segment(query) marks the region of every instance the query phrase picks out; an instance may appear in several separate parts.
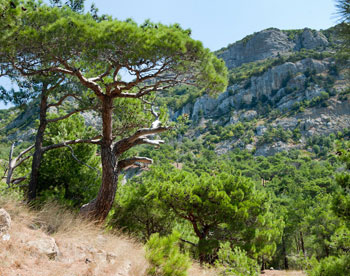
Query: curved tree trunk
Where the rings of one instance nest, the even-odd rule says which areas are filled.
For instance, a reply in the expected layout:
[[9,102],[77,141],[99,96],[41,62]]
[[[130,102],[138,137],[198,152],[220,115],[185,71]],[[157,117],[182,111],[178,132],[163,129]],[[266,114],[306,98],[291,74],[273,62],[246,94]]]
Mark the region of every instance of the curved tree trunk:
[[35,143],[35,149],[32,162],[32,167],[27,198],[29,202],[35,199],[37,194],[37,186],[39,175],[39,171],[43,154],[42,148],[43,146],[43,140],[44,134],[47,124],[47,104],[48,96],[44,88],[41,94],[40,113],[39,121],[40,121],[39,127],[37,131]]
[[102,100],[102,109],[103,137],[101,143],[101,151],[102,173],[102,183],[97,196],[94,200],[82,206],[80,213],[84,216],[92,218],[98,221],[103,221],[107,216],[113,204],[117,188],[118,181],[117,158],[113,152],[113,131],[112,126],[113,104],[113,98],[105,95]]

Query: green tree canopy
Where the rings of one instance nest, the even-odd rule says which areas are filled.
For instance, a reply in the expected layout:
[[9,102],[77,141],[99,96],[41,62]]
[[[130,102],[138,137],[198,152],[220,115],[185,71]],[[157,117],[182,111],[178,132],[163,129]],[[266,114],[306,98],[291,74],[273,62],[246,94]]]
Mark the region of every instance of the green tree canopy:
[[[144,144],[158,145],[164,141],[150,139],[152,135],[165,131],[167,127],[161,126],[158,116],[151,108],[146,109],[157,117],[150,127],[136,128],[134,133],[123,137],[113,129],[113,112],[121,98],[131,98],[141,100],[147,105],[152,105],[152,96],[178,84],[195,85],[201,87],[204,91],[214,93],[223,91],[227,84],[227,70],[222,60],[220,60],[199,42],[190,38],[190,30],[184,30],[178,24],[168,25],[147,21],[141,26],[130,20],[121,21],[108,17],[98,21],[91,13],[84,14],[75,12],[69,6],[51,7],[32,0],[22,1],[25,9],[19,6],[15,8],[19,14],[16,24],[12,26],[6,40],[2,41],[0,58],[4,69],[17,71],[26,76],[40,74],[44,76],[49,73],[74,78],[91,91],[91,97],[98,100],[102,123],[101,140],[91,139],[63,143],[59,146],[69,143],[95,143],[101,145],[102,183],[96,199],[84,206],[81,212],[102,220],[106,217],[112,205],[117,187],[118,175],[124,168],[136,162],[151,163],[148,158],[136,157],[122,160],[122,155],[135,145]],[[128,81],[119,78],[122,71],[133,79]]]

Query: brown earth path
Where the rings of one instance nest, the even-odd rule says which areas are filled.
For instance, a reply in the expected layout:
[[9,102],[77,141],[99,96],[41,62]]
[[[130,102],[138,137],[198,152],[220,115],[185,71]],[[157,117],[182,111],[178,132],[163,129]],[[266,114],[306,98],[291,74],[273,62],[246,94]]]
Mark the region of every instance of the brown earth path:
[[276,270],[264,270],[266,271],[262,271],[260,275],[263,276],[306,276],[306,274],[304,272],[300,271],[294,271]]

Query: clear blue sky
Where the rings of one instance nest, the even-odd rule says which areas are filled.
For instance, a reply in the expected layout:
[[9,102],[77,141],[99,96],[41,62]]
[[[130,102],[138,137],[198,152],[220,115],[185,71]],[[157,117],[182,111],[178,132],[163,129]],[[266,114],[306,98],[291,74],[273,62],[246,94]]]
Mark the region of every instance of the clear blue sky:
[[180,23],[183,28],[191,28],[193,38],[203,41],[204,45],[212,50],[217,50],[254,32],[271,27],[283,29],[295,29],[307,27],[317,29],[325,29],[334,25],[336,21],[334,17],[335,13],[335,6],[333,0],[215,0],[133,0],[129,1],[121,0],[88,0],[86,3],[87,8],[93,1],[102,13],[110,14],[119,19],[123,20],[127,18],[133,18],[136,22],[141,23],[146,19],[150,19],[155,22],[170,23]]
[[[105,13],[121,20],[128,18],[133,18],[136,22],[141,23],[146,19],[150,19],[154,22],[161,22],[165,24],[180,23],[183,28],[190,28],[192,31],[192,37],[202,41],[204,45],[212,50],[217,50],[250,34],[271,27],[275,27],[281,29],[297,29],[307,27],[318,30],[328,28],[336,24],[336,12],[334,0],[215,0],[133,0],[129,1],[121,0],[86,0],[86,7],[90,7],[91,3],[95,3],[99,10],[99,13]],[[5,107],[0,101],[0,109]],[[0,79],[0,84],[4,85],[4,81]]]

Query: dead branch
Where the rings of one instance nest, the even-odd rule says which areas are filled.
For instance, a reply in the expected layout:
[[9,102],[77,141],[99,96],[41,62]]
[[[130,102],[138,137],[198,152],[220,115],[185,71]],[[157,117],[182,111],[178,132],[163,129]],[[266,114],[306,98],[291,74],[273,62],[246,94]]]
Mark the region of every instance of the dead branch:
[[117,169],[119,172],[128,167],[129,167],[134,164],[137,163],[152,164],[153,162],[153,160],[149,158],[143,157],[132,157],[127,159],[121,160],[118,162]]
[[64,141],[64,142],[47,146],[43,147],[42,149],[43,153],[49,150],[55,149],[63,147],[67,147],[65,146],[70,145],[76,144],[83,143],[100,144],[101,140],[101,135],[88,139],[80,139]]

